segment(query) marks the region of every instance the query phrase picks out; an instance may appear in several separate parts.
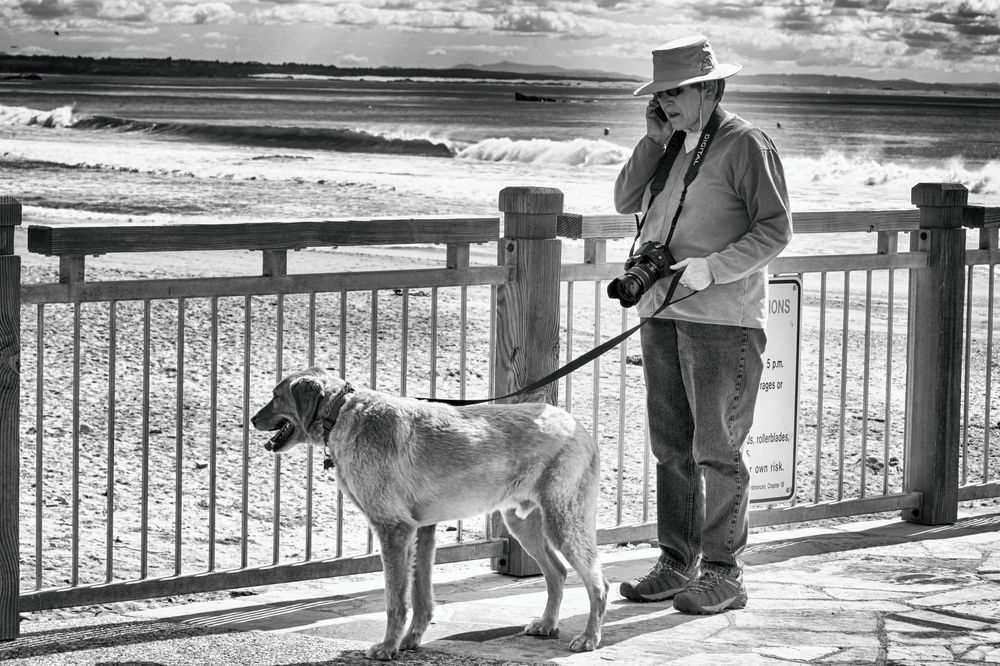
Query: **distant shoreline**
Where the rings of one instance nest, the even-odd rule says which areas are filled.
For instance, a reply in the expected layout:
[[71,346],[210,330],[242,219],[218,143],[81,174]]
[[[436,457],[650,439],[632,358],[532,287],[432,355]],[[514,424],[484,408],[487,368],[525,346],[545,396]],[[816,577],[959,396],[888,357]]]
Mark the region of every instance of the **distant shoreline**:
[[[450,68],[395,67],[347,67],[302,63],[268,63],[253,61],[214,61],[168,58],[103,58],[44,55],[16,55],[0,51],[0,80],[33,79],[42,75],[125,76],[168,78],[241,78],[265,76],[321,76],[334,78],[367,77],[469,79],[520,81],[586,81],[599,83],[620,82],[629,84],[645,79],[620,74],[589,71],[573,71],[554,67],[546,71],[536,66],[523,65],[524,70],[518,71],[514,63],[501,63],[491,66],[461,66]],[[733,81],[741,86],[815,90],[876,94],[892,94],[909,93],[992,97],[1000,95],[1000,83],[967,83],[957,84],[915,81],[908,79],[881,80],[826,74],[742,74]]]
[[161,58],[102,58],[36,55],[23,57],[0,52],[0,76],[37,75],[53,74],[64,75],[165,77],[213,78],[232,77],[239,78],[269,74],[304,75],[339,77],[371,76],[506,79],[515,80],[583,80],[601,82],[630,80],[616,75],[601,76],[567,73],[494,71],[468,67],[442,69],[391,67],[340,67],[328,65],[289,63],[275,64],[256,62],[232,62]]

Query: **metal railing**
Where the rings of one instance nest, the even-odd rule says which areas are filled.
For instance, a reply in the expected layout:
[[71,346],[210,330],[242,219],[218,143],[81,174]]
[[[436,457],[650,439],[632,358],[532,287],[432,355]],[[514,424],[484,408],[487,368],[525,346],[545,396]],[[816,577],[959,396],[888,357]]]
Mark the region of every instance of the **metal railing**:
[[[242,225],[178,225],[158,227],[33,227],[28,230],[28,251],[59,258],[59,282],[24,281],[12,241],[21,208],[12,198],[0,199],[0,512],[0,634],[15,637],[18,611],[267,584],[377,570],[381,564],[362,516],[341,495],[311,453],[272,460],[250,432],[249,418],[284,372],[319,363],[370,387],[411,395],[474,397],[512,392],[636,322],[603,292],[603,282],[620,274],[622,257],[607,261],[608,240],[632,236],[631,217],[563,215],[561,193],[547,188],[507,188],[500,197],[504,236],[497,217],[356,220]],[[876,233],[873,254],[779,257],[769,270],[801,280],[804,317],[799,421],[797,491],[787,504],[754,508],[751,523],[758,525],[894,510],[922,523],[949,522],[959,499],[1000,496],[997,445],[991,446],[994,270],[999,211],[967,207],[964,188],[934,185],[914,188],[915,211],[800,213],[795,218],[796,233]],[[652,463],[645,440],[641,357],[630,343],[527,398],[561,403],[589,426],[604,452],[599,537],[602,544],[653,539]],[[87,254],[241,249],[261,252],[262,274],[254,276],[86,279]],[[289,273],[287,251],[301,248],[405,243],[446,245],[443,267],[385,271]],[[438,562],[492,557],[496,571],[529,574],[532,564],[493,516],[442,527]],[[498,243],[496,264],[471,266],[470,245]],[[966,252],[963,225],[980,229],[980,248]],[[582,261],[564,261],[562,243],[582,245]],[[896,251],[900,233],[914,237],[909,252]]]

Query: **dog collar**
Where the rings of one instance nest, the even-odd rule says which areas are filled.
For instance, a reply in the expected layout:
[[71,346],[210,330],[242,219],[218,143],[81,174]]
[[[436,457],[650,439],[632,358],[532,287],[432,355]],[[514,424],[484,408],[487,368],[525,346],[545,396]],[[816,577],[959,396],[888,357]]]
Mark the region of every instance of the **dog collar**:
[[323,421],[324,436],[323,440],[325,448],[324,469],[332,469],[335,465],[335,461],[327,444],[330,433],[335,425],[340,412],[346,400],[347,396],[356,389],[348,382],[346,382],[331,404],[330,410]]

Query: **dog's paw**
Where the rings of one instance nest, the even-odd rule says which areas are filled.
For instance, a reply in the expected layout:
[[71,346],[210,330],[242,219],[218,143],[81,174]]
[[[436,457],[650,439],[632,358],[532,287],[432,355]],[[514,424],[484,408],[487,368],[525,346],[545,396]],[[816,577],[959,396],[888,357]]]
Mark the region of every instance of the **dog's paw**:
[[366,653],[369,658],[385,661],[393,660],[397,656],[399,652],[397,648],[390,644],[384,642],[375,644],[369,647]]
[[570,649],[574,652],[584,652],[596,650],[600,643],[601,638],[599,634],[595,636],[591,636],[586,634],[580,634],[572,639],[570,643]]
[[400,651],[414,650],[418,650],[422,637],[422,636],[410,633],[402,639],[400,646]]
[[543,618],[534,620],[525,626],[524,630],[524,634],[534,636],[553,637],[558,636],[558,622]]

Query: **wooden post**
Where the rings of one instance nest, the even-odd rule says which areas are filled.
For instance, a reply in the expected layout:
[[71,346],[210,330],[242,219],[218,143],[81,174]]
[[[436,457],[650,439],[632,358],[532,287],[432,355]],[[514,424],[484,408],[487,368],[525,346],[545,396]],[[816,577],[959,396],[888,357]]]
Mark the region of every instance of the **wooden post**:
[[14,227],[21,224],[21,203],[8,196],[0,196],[0,640],[16,640],[19,632],[19,483],[20,323],[20,303],[21,271],[20,258],[14,251]]
[[[563,206],[563,193],[557,189],[537,187],[510,187],[499,192],[499,208],[504,218],[504,235],[498,249],[498,261],[516,269],[515,281],[498,287],[497,300],[495,371],[493,395],[506,395],[542,378],[559,367],[559,331],[561,242],[556,237],[556,223]],[[539,575],[540,570],[535,562],[507,533],[499,514],[493,514],[493,534],[509,537],[509,546],[507,556],[493,559],[493,569],[501,573],[517,576]],[[508,401],[557,403],[558,385],[554,382],[529,394],[516,397]]]
[[911,201],[920,208],[920,229],[911,235],[911,251],[927,251],[929,262],[928,269],[910,271],[909,294],[904,491],[920,491],[923,495],[920,508],[903,510],[902,518],[907,521],[930,525],[953,523],[957,518],[959,452],[961,411],[964,281],[966,232],[962,225],[968,191],[963,185],[920,183],[911,190]]

